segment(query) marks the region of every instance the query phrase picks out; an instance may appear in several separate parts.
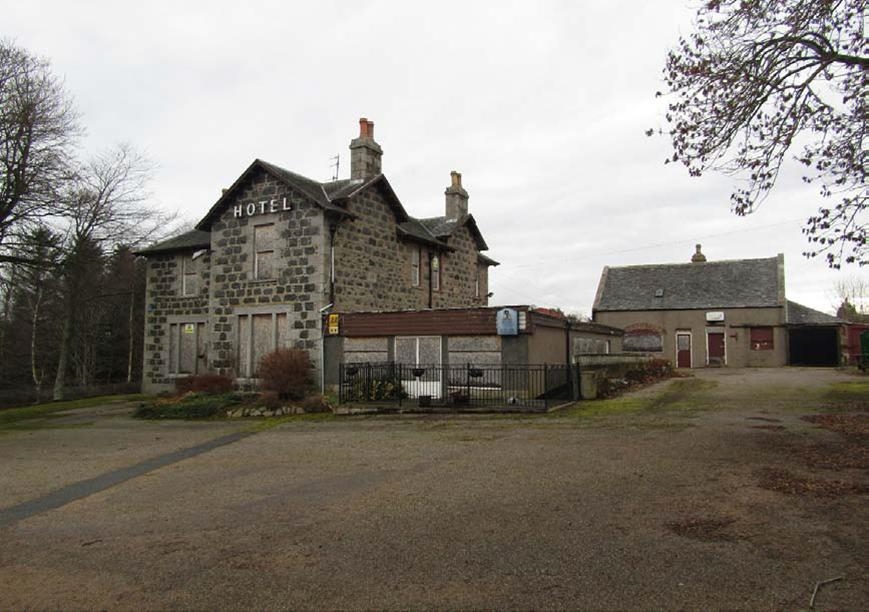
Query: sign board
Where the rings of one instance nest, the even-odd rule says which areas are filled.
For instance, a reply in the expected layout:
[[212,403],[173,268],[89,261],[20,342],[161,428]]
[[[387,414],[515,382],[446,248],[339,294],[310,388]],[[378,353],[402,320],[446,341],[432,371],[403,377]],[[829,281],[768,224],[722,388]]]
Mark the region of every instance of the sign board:
[[183,332],[186,334],[194,334],[195,332],[195,324],[191,323],[186,323],[183,328]]
[[286,196],[280,199],[274,199],[238,204],[233,207],[233,214],[234,218],[240,218],[244,216],[252,216],[293,210],[293,202],[288,200]]
[[519,329],[518,312],[514,309],[508,308],[504,308],[497,311],[496,316],[496,327],[498,335],[518,335]]
[[339,332],[339,314],[328,314],[328,335],[337,335]]
[[706,322],[724,322],[725,318],[724,312],[716,311],[712,312],[706,312]]

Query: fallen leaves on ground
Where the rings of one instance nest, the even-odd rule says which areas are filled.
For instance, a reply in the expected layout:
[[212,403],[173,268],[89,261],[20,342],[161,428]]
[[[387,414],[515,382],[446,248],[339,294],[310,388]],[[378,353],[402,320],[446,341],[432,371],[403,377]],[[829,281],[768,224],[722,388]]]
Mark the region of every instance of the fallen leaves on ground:
[[803,477],[779,468],[766,468],[758,471],[759,485],[762,488],[785,494],[831,498],[846,495],[862,494],[869,493],[869,487],[858,483],[836,479],[829,480]]
[[681,520],[666,523],[666,526],[672,531],[678,535],[697,540],[710,542],[715,541],[727,541],[735,538],[726,532],[726,528],[735,522],[735,518],[725,517],[690,517]]

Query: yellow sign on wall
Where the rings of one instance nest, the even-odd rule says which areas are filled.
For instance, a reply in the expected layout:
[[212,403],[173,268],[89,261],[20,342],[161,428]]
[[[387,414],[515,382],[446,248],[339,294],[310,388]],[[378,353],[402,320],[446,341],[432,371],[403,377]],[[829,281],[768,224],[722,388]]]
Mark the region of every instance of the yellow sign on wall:
[[328,314],[328,334],[333,335],[337,335],[339,332],[339,314]]

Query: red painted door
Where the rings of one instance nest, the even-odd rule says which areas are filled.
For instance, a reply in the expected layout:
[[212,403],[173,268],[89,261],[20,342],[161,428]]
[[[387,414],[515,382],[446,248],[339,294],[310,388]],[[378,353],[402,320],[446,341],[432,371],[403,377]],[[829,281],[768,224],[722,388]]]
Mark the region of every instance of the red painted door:
[[725,360],[724,333],[719,333],[708,333],[709,365],[725,365]]
[[691,368],[691,335],[686,333],[676,333],[677,355],[677,367],[682,368]]

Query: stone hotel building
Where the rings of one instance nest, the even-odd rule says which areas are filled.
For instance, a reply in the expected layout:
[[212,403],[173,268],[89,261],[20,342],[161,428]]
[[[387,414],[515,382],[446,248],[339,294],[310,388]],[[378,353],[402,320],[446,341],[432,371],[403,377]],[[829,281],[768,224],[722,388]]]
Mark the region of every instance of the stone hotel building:
[[320,372],[323,366],[323,313],[342,312],[468,308],[487,305],[488,269],[498,263],[483,254],[488,247],[468,207],[468,192],[463,188],[461,174],[452,171],[443,216],[422,219],[410,216],[381,170],[382,149],[374,139],[374,123],[362,118],[358,138],[351,140],[351,178],[322,183],[256,159],[221,196],[192,231],[139,251],[147,260],[147,283],[143,391],[153,392],[171,388],[176,377],[211,372],[224,374],[242,381],[254,377],[258,358],[279,346],[305,348]]

